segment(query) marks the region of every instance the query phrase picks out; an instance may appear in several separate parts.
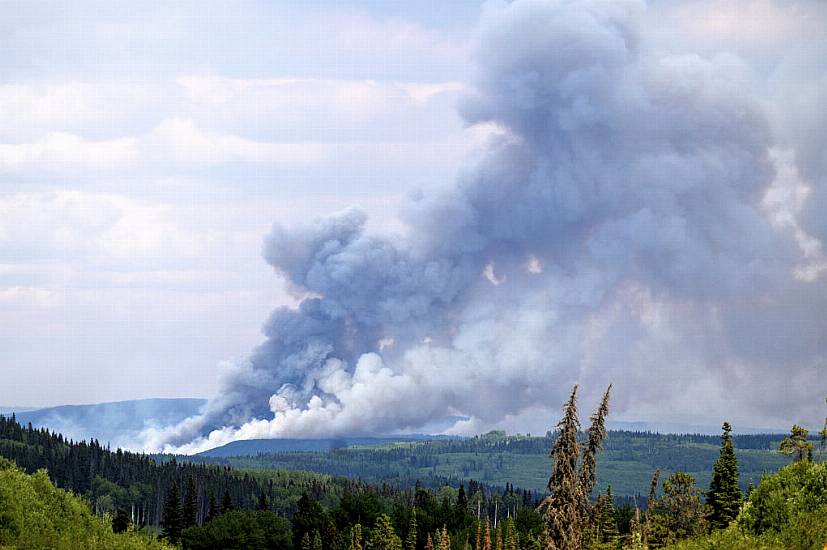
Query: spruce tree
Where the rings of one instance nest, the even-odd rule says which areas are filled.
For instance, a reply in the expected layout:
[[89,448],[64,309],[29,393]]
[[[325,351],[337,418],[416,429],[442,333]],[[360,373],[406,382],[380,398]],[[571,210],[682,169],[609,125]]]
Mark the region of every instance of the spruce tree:
[[506,522],[505,550],[518,550],[518,543],[516,530],[514,524],[513,517],[509,516]]
[[177,544],[180,540],[183,524],[183,512],[177,483],[173,481],[165,500],[164,510],[162,524],[162,536],[173,544]]
[[547,550],[580,550],[582,533],[580,511],[583,498],[577,470],[579,455],[579,445],[577,441],[577,435],[580,425],[577,415],[576,405],[577,385],[575,385],[564,408],[564,416],[558,424],[558,436],[550,454],[553,463],[552,474],[547,487],[552,495],[547,499],[544,525],[547,542]]
[[728,422],[724,422],[722,427],[723,433],[721,437],[722,441],[719,458],[715,462],[709,490],[706,496],[706,502],[710,509],[709,518],[712,527],[719,529],[725,529],[738,514],[742,500],[742,496],[739,484],[738,466],[731,435],[731,427]]
[[435,550],[434,547],[431,535],[432,534],[428,533],[426,541],[425,550]]
[[351,528],[351,542],[349,550],[363,550],[362,539],[362,529],[361,524],[357,523]]
[[448,534],[445,524],[442,529],[440,539],[439,550],[450,550],[451,546],[450,542],[450,538]]
[[478,518],[476,523],[477,523],[476,535],[475,542],[474,550],[482,550],[482,521]]
[[409,522],[408,531],[405,544],[405,550],[417,550],[417,529],[416,508],[414,507],[411,511],[411,517]]
[[311,540],[310,535],[309,533],[305,532],[302,538],[301,545],[301,550],[312,550],[312,544]]
[[197,522],[197,490],[193,476],[189,476],[187,480],[187,484],[184,502],[182,512],[182,525],[184,529],[191,527],[196,526]]
[[401,540],[396,534],[390,519],[386,514],[382,514],[376,519],[376,524],[372,532],[371,542],[370,546],[371,550],[402,550],[402,544]]
[[222,501],[221,510],[222,514],[232,511],[234,509],[234,505],[230,494],[228,488],[224,493]]
[[483,546],[483,550],[492,550],[491,528],[490,519],[486,516],[485,526]]
[[313,542],[313,549],[311,550],[323,550],[323,546],[321,537],[318,531],[316,531],[314,535]]
[[205,519],[205,523],[210,521],[219,515],[220,513],[216,499],[214,493],[210,490],[209,497],[209,504],[208,511],[207,515]]
[[602,512],[599,520],[601,536],[601,542],[605,544],[610,548],[616,547],[619,534],[615,514],[614,499],[611,485],[609,485],[604,500],[604,505],[601,511]]
[[262,511],[269,511],[269,503],[266,494],[261,490],[257,506],[257,510]]

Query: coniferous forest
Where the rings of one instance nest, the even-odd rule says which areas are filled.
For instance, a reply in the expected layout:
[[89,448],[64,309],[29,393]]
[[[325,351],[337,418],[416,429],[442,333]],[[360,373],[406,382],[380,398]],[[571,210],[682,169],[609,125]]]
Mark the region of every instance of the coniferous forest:
[[[652,470],[648,494],[619,499],[610,485],[600,490],[600,457],[612,436],[604,427],[610,408],[609,390],[588,422],[581,425],[575,386],[558,425],[550,433],[550,477],[545,491],[525,490],[510,484],[491,486],[469,479],[447,479],[443,485],[401,482],[367,483],[358,479],[295,470],[247,469],[131,453],[102,447],[97,441],[75,442],[47,430],[21,426],[14,418],[0,418],[0,506],[0,546],[18,548],[146,548],[176,546],[189,549],[252,548],[344,550],[391,549],[420,550],[522,550],[644,548],[820,548],[827,539],[827,464],[823,463],[825,431],[818,440],[797,425],[778,443],[776,454],[788,464],[741,489],[738,450],[730,425],[724,422],[708,485],[701,486],[688,472]],[[740,440],[762,444],[760,437]],[[453,441],[448,444],[460,446],[475,443]]]

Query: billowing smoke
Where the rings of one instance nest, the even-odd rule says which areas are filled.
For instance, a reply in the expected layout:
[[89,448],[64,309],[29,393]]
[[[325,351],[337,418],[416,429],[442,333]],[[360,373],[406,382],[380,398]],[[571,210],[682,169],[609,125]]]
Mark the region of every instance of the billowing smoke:
[[366,216],[356,208],[298,227],[275,226],[264,243],[264,256],[302,299],[298,309],[278,308],[264,326],[266,340],[247,360],[227,366],[219,391],[204,414],[164,431],[148,433],[147,445],[190,451],[245,438],[334,436],[414,431],[439,420],[462,417],[449,431],[464,434],[494,427],[547,429],[573,382],[594,394],[615,383],[615,412],[647,417],[692,414],[692,420],[731,418],[753,425],[816,420],[821,411],[827,328],[825,283],[819,273],[801,276],[818,243],[796,222],[798,192],[824,178],[824,133],[808,146],[807,169],[817,174],[804,184],[797,169],[795,143],[782,150],[765,98],[754,94],[750,71],[733,55],[700,56],[666,53],[649,41],[644,27],[646,5],[636,1],[521,0],[486,7],[478,34],[476,90],[459,107],[468,124],[490,129],[488,150],[453,183],[414,193],[401,215],[409,229],[403,237],[391,238],[365,232]]

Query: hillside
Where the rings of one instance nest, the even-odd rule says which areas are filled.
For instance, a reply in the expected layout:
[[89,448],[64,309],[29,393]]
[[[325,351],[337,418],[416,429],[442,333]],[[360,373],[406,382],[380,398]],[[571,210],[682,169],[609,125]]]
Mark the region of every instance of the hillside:
[[[547,454],[553,443],[552,437],[507,436],[494,432],[485,436],[458,440],[387,442],[381,444],[319,450],[249,453],[244,456],[227,456],[228,447],[211,451],[196,459],[183,457],[178,460],[196,460],[242,468],[259,469],[300,469],[340,476],[357,477],[371,483],[391,483],[403,486],[420,481],[423,485],[436,487],[451,479],[454,484],[471,479],[493,486],[504,486],[508,483],[540,493],[545,492],[550,464]],[[699,486],[704,487],[709,484],[711,468],[719,453],[720,441],[718,437],[698,435],[665,435],[646,432],[611,431],[605,442],[605,452],[599,456],[599,489],[603,492],[610,483],[616,496],[646,495],[654,469],[661,469],[664,475],[679,470],[688,472],[697,479]],[[783,435],[762,434],[735,436],[743,489],[750,483],[757,484],[764,473],[774,472],[790,461],[775,451]]]
[[43,471],[28,475],[14,466],[10,461],[0,458],[0,548],[49,548],[57,550],[73,550],[79,548],[109,550],[131,550],[172,548],[165,544],[133,532],[118,534],[113,533],[109,520],[92,515],[87,504],[81,499],[66,491],[56,488]]

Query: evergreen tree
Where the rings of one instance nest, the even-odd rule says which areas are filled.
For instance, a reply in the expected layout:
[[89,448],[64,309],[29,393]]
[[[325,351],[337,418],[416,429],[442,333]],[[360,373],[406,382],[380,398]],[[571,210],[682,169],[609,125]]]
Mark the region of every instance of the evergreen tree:
[[313,549],[311,550],[323,550],[322,538],[321,537],[318,531],[314,533],[313,544]]
[[483,550],[492,550],[491,527],[490,523],[490,519],[486,516],[485,527],[483,547]]
[[442,529],[440,539],[439,550],[450,550],[451,545],[450,544],[450,538],[447,531],[447,527],[444,525]]
[[209,505],[207,515],[205,519],[205,523],[210,521],[219,515],[220,513],[217,502],[215,498],[215,494],[210,490],[209,497]]
[[661,545],[670,544],[679,540],[699,535],[706,530],[706,522],[702,505],[700,501],[700,492],[695,486],[695,481],[692,476],[684,472],[675,472],[663,481],[663,496],[656,501],[653,512],[653,518],[651,530],[649,536],[649,542]]
[[417,550],[417,529],[416,508],[414,507],[411,511],[411,515],[408,528],[408,533],[406,539],[405,546],[405,550]]
[[582,533],[580,510],[583,498],[577,470],[579,455],[579,445],[577,441],[577,435],[580,425],[577,415],[576,404],[577,385],[575,385],[564,408],[564,416],[558,424],[558,435],[550,454],[553,461],[552,475],[547,486],[551,494],[546,502],[545,523],[545,532],[547,540],[547,550],[580,550]]
[[599,520],[600,541],[605,544],[610,548],[616,547],[619,533],[615,516],[616,514],[614,504],[614,499],[611,485],[609,485],[607,491]]
[[182,512],[182,525],[184,529],[195,526],[197,523],[197,491],[195,482],[192,476],[189,476],[187,480],[187,484],[184,502]]
[[228,488],[224,493],[221,506],[221,514],[224,514],[234,510],[234,505],[230,494]]
[[269,511],[269,503],[266,495],[263,490],[259,496],[259,498],[257,506],[257,510],[262,511]]
[[477,523],[476,536],[474,550],[482,550],[482,524],[481,520],[477,519]]
[[165,501],[162,524],[162,536],[174,544],[179,543],[183,527],[183,512],[177,483],[174,480],[167,494]]
[[794,425],[791,430],[791,435],[782,440],[779,447],[779,452],[786,455],[796,455],[796,462],[803,461],[811,457],[813,445],[808,440],[808,430],[798,425]]
[[114,533],[122,533],[128,531],[132,524],[132,522],[128,512],[123,508],[118,508],[118,509],[112,521],[112,529]]
[[312,544],[311,540],[310,535],[309,533],[305,532],[302,538],[301,543],[301,550],[312,550]]
[[505,550],[518,550],[518,541],[513,518],[509,516],[506,523]]
[[370,546],[371,550],[402,550],[402,540],[397,536],[390,519],[386,514],[382,514],[376,519],[376,524],[372,532],[371,542]]
[[362,528],[361,524],[357,523],[351,528],[351,542],[349,550],[363,550],[362,539]]
[[739,481],[737,461],[732,440],[731,427],[728,422],[723,422],[722,444],[719,457],[714,464],[712,477],[709,490],[706,496],[706,501],[710,509],[709,518],[712,527],[720,529],[726,528],[737,516],[741,505],[742,496],[738,481]]
[[649,537],[652,531],[652,516],[654,505],[655,505],[660,474],[660,469],[656,469],[650,484],[650,489],[647,501],[647,508],[645,513],[644,522],[641,529],[643,547],[648,546]]
[[428,533],[426,541],[425,550],[435,550],[434,547],[431,535],[432,534]]
[[596,456],[598,452],[602,450],[602,443],[607,434],[605,426],[606,417],[608,416],[610,394],[612,386],[609,385],[596,412],[590,417],[591,425],[588,431],[588,441],[584,450],[580,474],[580,482],[582,491],[582,495],[586,501],[594,488],[596,481]]

